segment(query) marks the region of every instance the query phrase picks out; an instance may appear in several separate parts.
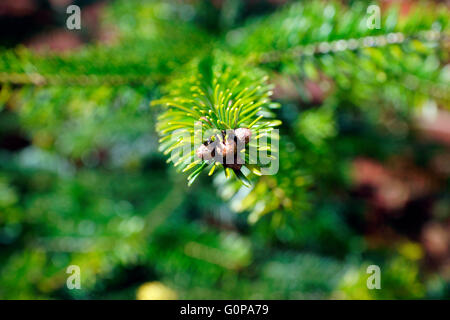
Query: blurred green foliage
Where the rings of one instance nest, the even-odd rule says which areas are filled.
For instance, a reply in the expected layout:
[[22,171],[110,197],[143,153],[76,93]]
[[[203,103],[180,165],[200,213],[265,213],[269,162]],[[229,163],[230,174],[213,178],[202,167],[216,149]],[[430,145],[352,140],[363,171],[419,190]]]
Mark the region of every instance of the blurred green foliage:
[[[113,1],[108,4],[102,20],[105,26],[118,29],[115,44],[91,44],[67,54],[37,54],[21,46],[0,50],[0,295],[1,299],[135,299],[138,288],[146,282],[160,281],[182,299],[317,299],[334,298],[365,299],[450,298],[449,274],[429,267],[419,233],[426,221],[448,222],[449,175],[440,177],[438,191],[432,193],[432,199],[444,209],[429,213],[425,222],[405,213],[406,221],[421,227],[412,234],[388,220],[384,229],[372,232],[371,203],[356,194],[352,179],[353,159],[365,156],[383,162],[393,156],[407,154],[419,166],[427,169],[433,156],[447,150],[440,143],[424,142],[414,130],[414,117],[431,103],[448,108],[449,70],[445,41],[448,37],[449,9],[430,2],[419,4],[405,17],[395,8],[383,13],[382,29],[368,30],[365,24],[367,2],[301,1],[274,9],[262,0],[257,10],[244,1],[226,0],[221,6],[209,1]],[[231,59],[233,77],[260,83],[267,74],[274,92],[272,99],[283,106],[273,115],[280,120],[279,172],[272,176],[250,176],[251,189],[219,172],[213,179],[204,174],[188,189],[185,174],[176,172],[157,149],[162,129],[161,107],[149,107],[151,101],[163,99],[174,83],[181,84],[168,95],[187,98],[191,75],[207,76],[202,68],[192,69],[193,64],[212,53],[219,60]],[[372,263],[381,266],[382,290],[368,290],[366,267]],[[68,290],[66,267],[77,264],[81,268],[82,290]],[[377,237],[385,238],[392,243],[377,243]]]

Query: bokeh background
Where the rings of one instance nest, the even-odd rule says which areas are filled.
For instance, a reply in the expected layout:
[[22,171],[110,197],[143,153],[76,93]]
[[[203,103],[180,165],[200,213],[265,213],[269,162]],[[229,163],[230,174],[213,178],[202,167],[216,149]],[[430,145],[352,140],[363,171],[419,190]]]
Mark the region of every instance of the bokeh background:
[[[186,184],[186,175],[175,171],[158,150],[158,136],[153,125],[160,110],[149,103],[161,95],[161,87],[168,77],[201,52],[223,46],[240,55],[254,55],[269,48],[283,50],[287,46],[336,40],[332,23],[351,26],[357,19],[351,12],[364,12],[369,2],[347,1],[337,2],[309,1],[298,27],[291,25],[296,12],[283,11],[290,1],[276,0],[102,1],[88,0],[1,0],[0,11],[0,299],[428,299],[449,299],[450,295],[450,139],[448,37],[430,46],[419,41],[397,47],[401,66],[376,49],[360,63],[361,55],[347,56],[322,69],[309,58],[299,64],[286,60],[268,64],[274,89],[274,99],[283,105],[277,115],[282,120],[280,170],[276,176],[262,177],[251,192],[243,190],[232,196],[233,187],[204,175],[189,188]],[[449,3],[436,1],[422,2],[429,11],[415,12],[420,1],[380,1],[382,12],[396,6],[398,19],[423,19],[415,26],[448,35]],[[82,30],[67,31],[65,8],[72,3],[81,6]],[[381,268],[381,290],[368,290],[366,268],[373,263]],[[81,290],[69,290],[66,285],[68,265],[81,266]],[[269,37],[282,27],[287,33],[286,43]],[[294,31],[301,35],[297,40],[288,37]]]

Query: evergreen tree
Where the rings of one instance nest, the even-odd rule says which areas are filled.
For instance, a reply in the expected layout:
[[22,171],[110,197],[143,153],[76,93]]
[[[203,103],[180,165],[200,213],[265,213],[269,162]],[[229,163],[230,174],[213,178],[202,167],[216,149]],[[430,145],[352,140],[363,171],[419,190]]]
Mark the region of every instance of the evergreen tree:
[[[208,1],[136,1],[116,0],[107,5],[103,24],[117,28],[118,38],[114,45],[91,44],[68,54],[39,54],[21,45],[0,49],[0,157],[0,298],[191,298],[295,299],[310,298],[449,298],[448,274],[425,267],[426,247],[419,242],[418,231],[412,235],[397,221],[386,221],[388,230],[371,232],[367,216],[372,206],[355,195],[350,170],[356,157],[365,157],[384,162],[398,154],[413,154],[412,162],[428,169],[436,155],[445,154],[445,145],[423,141],[416,129],[415,116],[449,108],[450,76],[448,62],[449,10],[443,5],[429,1],[412,5],[406,15],[397,6],[381,10],[380,28],[372,28],[365,1],[297,1],[274,8],[260,4],[260,13],[244,1],[226,0],[219,7]],[[425,222],[445,223],[448,219],[448,172],[435,181],[431,192],[435,206]],[[367,267],[373,263],[382,267],[383,290],[371,290],[366,287]],[[71,290],[66,287],[68,265],[80,265],[83,290]],[[263,174],[269,160],[279,163],[275,174]],[[266,159],[252,159],[252,147],[259,153],[268,151]],[[386,234],[395,234],[391,238],[376,240]],[[224,161],[229,154],[233,162]]]

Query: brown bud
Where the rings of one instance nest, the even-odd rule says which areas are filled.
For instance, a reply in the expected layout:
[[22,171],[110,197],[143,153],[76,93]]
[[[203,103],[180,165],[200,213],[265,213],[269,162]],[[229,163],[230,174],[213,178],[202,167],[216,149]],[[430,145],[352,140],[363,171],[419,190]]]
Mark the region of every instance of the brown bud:
[[217,144],[216,151],[219,156],[224,157],[229,157],[234,156],[234,155],[236,151],[236,143],[232,140],[227,140],[225,141]]
[[235,160],[231,163],[227,163],[223,165],[234,170],[240,170],[243,164],[243,162],[239,154],[235,154],[234,159]]
[[197,157],[198,157],[203,160],[209,160],[213,158],[214,156],[214,144],[210,144],[208,145],[202,144],[197,148],[196,153]]
[[234,170],[240,170],[242,166],[242,164],[234,163],[232,164],[226,164],[223,166],[230,168]]
[[239,128],[234,131],[237,138],[241,143],[245,143],[245,144],[249,143],[250,139],[252,134],[250,129],[246,128]]

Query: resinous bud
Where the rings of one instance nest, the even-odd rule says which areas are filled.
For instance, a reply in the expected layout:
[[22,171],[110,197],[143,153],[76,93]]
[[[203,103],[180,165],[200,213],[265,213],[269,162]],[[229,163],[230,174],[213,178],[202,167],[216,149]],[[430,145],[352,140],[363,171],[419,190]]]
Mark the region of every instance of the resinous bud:
[[197,157],[203,160],[209,160],[213,158],[214,156],[214,145],[212,144],[207,145],[203,144],[202,144],[197,148],[196,153]]
[[250,129],[246,128],[237,128],[239,129],[235,129],[235,135],[240,142],[243,143],[248,144],[250,140],[252,134]]
[[217,144],[216,151],[219,156],[223,157],[227,157],[234,156],[234,155],[236,151],[236,143],[232,140],[227,140],[225,141]]

